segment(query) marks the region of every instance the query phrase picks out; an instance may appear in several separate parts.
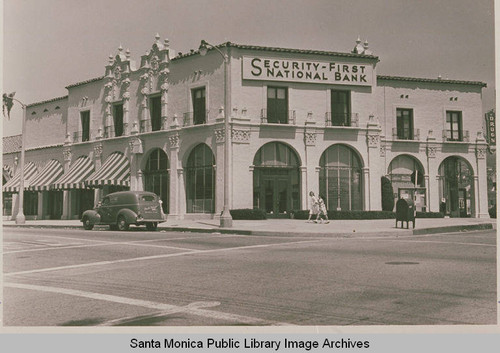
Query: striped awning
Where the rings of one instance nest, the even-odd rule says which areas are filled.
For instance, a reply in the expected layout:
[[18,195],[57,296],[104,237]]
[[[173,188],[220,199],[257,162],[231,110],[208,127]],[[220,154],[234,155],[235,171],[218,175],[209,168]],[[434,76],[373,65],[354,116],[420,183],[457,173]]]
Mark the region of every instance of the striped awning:
[[30,181],[29,190],[36,191],[40,191],[49,190],[52,183],[58,179],[64,172],[63,166],[56,160],[50,160],[40,173]]
[[102,166],[85,181],[86,186],[101,187],[107,185],[129,186],[130,182],[130,165],[128,159],[121,152],[115,152],[110,155]]
[[[35,177],[37,173],[37,169],[33,162],[30,162],[25,165],[24,170],[24,188],[26,189],[30,184],[30,180]],[[3,192],[18,192],[20,183],[20,169],[14,177],[9,180],[2,188]]]
[[65,174],[53,183],[52,188],[57,190],[78,189],[87,188],[84,182],[94,171],[94,165],[90,159],[86,156],[80,156],[71,166],[70,170]]

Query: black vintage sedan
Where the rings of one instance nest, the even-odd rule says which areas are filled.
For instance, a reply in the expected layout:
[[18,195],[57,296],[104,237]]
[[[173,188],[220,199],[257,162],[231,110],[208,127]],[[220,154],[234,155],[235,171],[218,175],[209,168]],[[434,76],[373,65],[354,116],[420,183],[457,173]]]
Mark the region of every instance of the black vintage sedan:
[[165,217],[162,211],[160,198],[154,193],[141,191],[124,191],[109,194],[103,198],[102,202],[99,202],[93,210],[88,210],[83,213],[81,219],[84,229],[91,230],[96,225],[109,225],[110,229],[127,230],[131,224],[138,226],[145,224],[148,230],[156,230],[158,223],[165,221]]

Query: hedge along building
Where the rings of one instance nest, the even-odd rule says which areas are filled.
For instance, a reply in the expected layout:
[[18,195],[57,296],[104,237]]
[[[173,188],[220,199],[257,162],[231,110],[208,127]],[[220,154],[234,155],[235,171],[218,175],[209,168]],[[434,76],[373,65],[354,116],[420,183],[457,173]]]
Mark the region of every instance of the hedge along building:
[[[442,210],[453,216],[487,217],[486,165],[485,160],[486,142],[482,135],[481,82],[382,76],[376,74],[378,58],[358,40],[353,52],[346,53],[253,46],[225,43],[217,47],[229,57],[227,85],[231,111],[224,112],[224,59],[213,49],[202,57],[197,50],[174,56],[167,40],[163,42],[158,35],[136,69],[129,52],[120,47],[117,54],[109,57],[104,76],[67,86],[68,96],[29,105],[27,109],[27,145],[26,161],[37,163],[40,172],[52,160],[59,161],[64,172],[56,181],[41,175],[47,186],[36,189],[37,217],[76,218],[108,192],[124,189],[155,191],[162,198],[164,210],[172,218],[218,216],[223,208],[225,116],[230,118],[229,208],[261,208],[271,215],[280,215],[308,207],[308,192],[312,190],[323,195],[329,210],[381,210],[381,176],[388,176],[393,182],[394,197],[414,197],[419,210],[436,211]],[[10,168],[16,174],[15,156],[17,152],[4,154],[4,170]],[[62,199],[63,208],[55,215],[51,204]],[[15,211],[15,195],[11,206]]]

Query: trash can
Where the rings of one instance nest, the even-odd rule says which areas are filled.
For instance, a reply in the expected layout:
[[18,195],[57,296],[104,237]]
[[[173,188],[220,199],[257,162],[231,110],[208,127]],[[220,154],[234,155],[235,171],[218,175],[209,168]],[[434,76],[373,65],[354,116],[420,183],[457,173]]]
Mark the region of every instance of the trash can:
[[396,229],[398,226],[398,221],[401,221],[401,228],[405,228],[403,222],[406,221],[407,229],[409,228],[409,222],[412,221],[413,223],[413,228],[415,228],[415,206],[413,200],[409,199],[399,199],[396,204]]

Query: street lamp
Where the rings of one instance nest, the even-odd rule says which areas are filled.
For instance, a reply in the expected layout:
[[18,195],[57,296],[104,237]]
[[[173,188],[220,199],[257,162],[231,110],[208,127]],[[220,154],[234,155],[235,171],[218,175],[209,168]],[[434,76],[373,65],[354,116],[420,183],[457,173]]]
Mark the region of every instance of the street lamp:
[[225,138],[224,153],[224,198],[223,211],[220,220],[220,226],[223,228],[228,228],[232,227],[232,218],[229,209],[229,166],[230,140],[230,128],[229,119],[230,109],[228,89],[229,89],[228,76],[229,56],[221,51],[219,48],[210,44],[202,39],[199,48],[199,52],[201,56],[205,56],[208,52],[208,48],[213,48],[221,55],[224,61],[224,134]]
[[8,94],[3,93],[3,99],[4,111],[5,107],[10,117],[10,110],[12,106],[14,101],[18,102],[22,107],[23,111],[22,126],[22,143],[21,147],[20,170],[19,194],[18,197],[18,209],[15,221],[16,224],[25,224],[26,219],[23,211],[24,191],[24,172],[25,150],[25,131],[26,109],[26,105],[17,99],[14,98],[15,92]]

